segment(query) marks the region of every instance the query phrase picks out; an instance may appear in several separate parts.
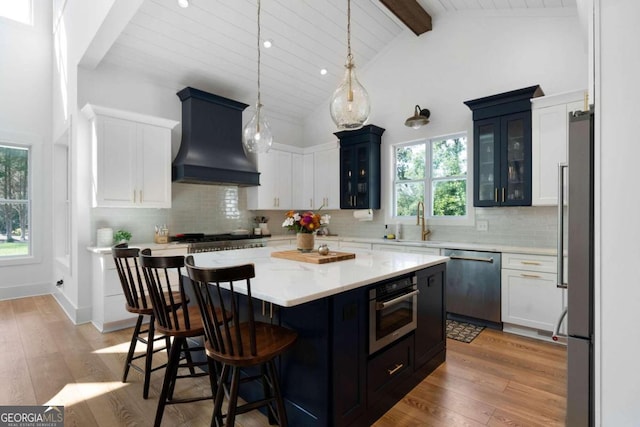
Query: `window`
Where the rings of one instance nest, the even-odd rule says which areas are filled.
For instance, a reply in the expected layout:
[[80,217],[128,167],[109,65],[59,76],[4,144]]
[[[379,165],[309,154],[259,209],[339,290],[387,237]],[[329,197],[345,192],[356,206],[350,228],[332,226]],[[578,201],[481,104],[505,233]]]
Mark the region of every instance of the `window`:
[[0,0],[0,17],[4,17],[24,24],[31,25],[33,24],[32,4],[32,0]]
[[401,144],[395,146],[395,166],[393,199],[394,203],[394,217],[416,216],[419,201],[424,203],[426,215],[430,218],[467,218],[469,213],[468,203],[470,199],[467,189],[467,138],[465,133]]
[[30,198],[29,181],[30,149],[23,147],[4,145],[0,145],[0,258],[27,256],[31,254],[30,235]]

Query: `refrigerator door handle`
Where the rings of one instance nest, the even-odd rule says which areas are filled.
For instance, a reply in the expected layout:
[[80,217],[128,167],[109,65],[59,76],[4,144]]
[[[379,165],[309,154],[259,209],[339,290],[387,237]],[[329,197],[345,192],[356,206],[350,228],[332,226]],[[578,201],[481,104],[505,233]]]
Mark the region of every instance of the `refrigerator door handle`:
[[558,223],[557,230],[558,234],[557,239],[557,287],[565,289],[567,288],[567,284],[564,279],[564,211],[565,175],[564,171],[569,168],[567,163],[558,163]]

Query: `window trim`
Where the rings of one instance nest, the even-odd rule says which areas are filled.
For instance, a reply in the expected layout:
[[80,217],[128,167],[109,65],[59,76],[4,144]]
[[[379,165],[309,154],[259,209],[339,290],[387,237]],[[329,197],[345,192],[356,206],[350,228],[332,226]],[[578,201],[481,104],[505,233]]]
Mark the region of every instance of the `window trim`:
[[[416,225],[416,217],[398,216],[394,216],[395,205],[396,149],[400,147],[421,144],[419,143],[429,144],[434,141],[459,137],[463,136],[467,138],[467,193],[466,201],[467,209],[467,215],[463,217],[446,217],[425,215],[428,224],[452,226],[471,226],[475,224],[475,209],[473,205],[473,145],[466,130],[457,132],[405,141],[389,145],[389,185],[387,189],[388,201],[387,205],[388,211],[386,221],[392,223],[397,223],[409,225]],[[431,184],[432,180],[431,176],[431,166],[427,171],[429,184]],[[431,150],[429,146],[427,157],[430,162],[431,157]]]

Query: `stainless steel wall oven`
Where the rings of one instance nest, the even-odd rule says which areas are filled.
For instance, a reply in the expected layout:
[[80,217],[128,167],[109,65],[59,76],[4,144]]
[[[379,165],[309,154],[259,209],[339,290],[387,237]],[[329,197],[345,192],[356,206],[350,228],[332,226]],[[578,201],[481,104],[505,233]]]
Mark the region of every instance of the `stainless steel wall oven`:
[[394,279],[377,285],[369,291],[369,354],[372,354],[415,329],[417,325],[417,298],[418,292],[416,275],[412,275]]

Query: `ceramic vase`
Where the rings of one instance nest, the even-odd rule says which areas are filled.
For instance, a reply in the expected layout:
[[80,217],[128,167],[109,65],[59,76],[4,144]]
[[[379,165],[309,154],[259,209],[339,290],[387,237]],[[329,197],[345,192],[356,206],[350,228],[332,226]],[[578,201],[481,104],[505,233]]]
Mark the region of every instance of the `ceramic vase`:
[[310,252],[314,249],[315,239],[315,235],[312,233],[297,233],[297,249],[302,252]]

